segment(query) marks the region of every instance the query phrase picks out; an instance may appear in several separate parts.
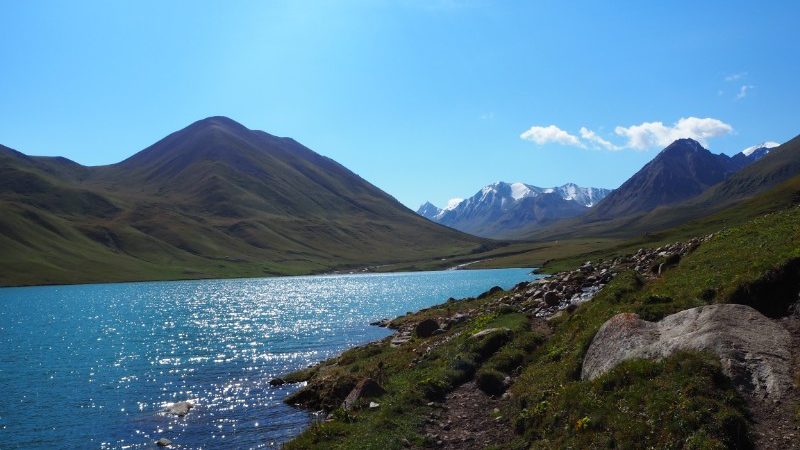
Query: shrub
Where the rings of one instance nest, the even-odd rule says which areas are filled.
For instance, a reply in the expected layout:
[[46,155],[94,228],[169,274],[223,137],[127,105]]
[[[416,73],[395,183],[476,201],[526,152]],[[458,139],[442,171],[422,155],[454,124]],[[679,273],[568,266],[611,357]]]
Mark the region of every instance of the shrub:
[[475,372],[478,365],[475,359],[474,355],[459,353],[454,360],[449,375],[454,385],[458,385],[471,379]]
[[475,353],[479,361],[483,361],[487,359],[491,356],[512,338],[512,332],[507,329],[495,329],[483,336],[476,338],[470,338],[468,345],[471,351]]
[[434,401],[442,401],[451,388],[450,384],[445,380],[433,378],[426,378],[419,383],[419,387],[423,395],[427,400]]
[[525,359],[525,352],[517,347],[506,346],[501,350],[489,361],[488,366],[499,371],[507,374],[511,374],[522,365]]
[[505,378],[504,374],[494,369],[482,368],[477,373],[475,378],[477,386],[484,392],[490,395],[500,395],[505,391],[506,387],[504,382]]

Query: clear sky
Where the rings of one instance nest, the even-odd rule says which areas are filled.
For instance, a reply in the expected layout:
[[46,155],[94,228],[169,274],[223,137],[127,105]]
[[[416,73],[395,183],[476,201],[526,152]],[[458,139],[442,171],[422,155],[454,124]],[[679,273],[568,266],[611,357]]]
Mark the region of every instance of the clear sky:
[[451,197],[472,195],[484,185],[501,179],[549,187],[572,181],[584,186],[617,187],[674,137],[697,137],[714,151],[731,154],[762,141],[785,141],[800,133],[800,40],[797,33],[800,2],[501,1],[235,1],[0,1],[0,143],[32,155],[61,155],[90,166],[117,162],[194,121],[212,115],[226,115],[252,128],[291,137],[338,161],[414,209],[427,199],[442,207]]

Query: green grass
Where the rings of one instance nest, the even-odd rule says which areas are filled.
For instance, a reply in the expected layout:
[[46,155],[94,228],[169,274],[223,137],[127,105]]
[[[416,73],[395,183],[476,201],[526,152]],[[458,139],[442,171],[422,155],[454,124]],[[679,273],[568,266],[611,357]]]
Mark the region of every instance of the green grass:
[[308,274],[368,267],[373,271],[394,263],[409,267],[491,251],[504,244],[472,236],[432,223],[409,210],[394,199],[340,165],[313,152],[294,141],[251,131],[225,118],[209,118],[176,133],[119,164],[89,168],[54,158],[29,157],[0,145],[0,285],[71,283]]
[[[441,397],[472,376],[485,381],[488,391],[505,375],[515,375],[510,401],[500,413],[518,433],[509,448],[749,448],[747,404],[722,373],[718,360],[703,353],[680,353],[662,361],[631,360],[590,382],[579,379],[583,358],[597,330],[608,319],[621,312],[636,312],[650,320],[706,303],[731,301],[739,289],[755,284],[764,274],[800,256],[800,208],[793,208],[760,217],[723,231],[678,262],[659,279],[647,282],[632,271],[622,272],[591,301],[550,321],[551,332],[548,336],[531,331],[530,317],[508,310],[483,313],[439,336],[424,340],[416,338],[407,346],[392,349],[386,342],[350,351],[301,376],[312,384],[321,380],[349,379],[351,383],[365,375],[379,379],[389,393],[377,400],[382,406],[377,410],[363,410],[337,416],[335,421],[312,427],[289,444],[288,448],[401,448],[403,440],[418,446],[425,445],[422,422],[431,409],[426,402]],[[422,318],[449,316],[459,311],[482,310],[502,293],[489,298],[453,301],[396,319],[397,324],[410,324]],[[486,328],[508,328],[511,335],[490,345],[472,341],[467,337]],[[413,351],[429,347],[433,350],[423,356]]]

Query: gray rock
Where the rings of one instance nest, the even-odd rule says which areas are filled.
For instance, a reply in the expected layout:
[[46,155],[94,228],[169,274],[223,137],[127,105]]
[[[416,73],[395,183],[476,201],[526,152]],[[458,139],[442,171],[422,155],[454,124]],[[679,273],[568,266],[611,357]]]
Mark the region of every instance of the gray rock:
[[767,318],[750,306],[730,304],[704,306],[683,311],[666,317],[659,322],[648,322],[631,313],[618,314],[607,321],[596,334],[584,359],[582,370],[582,379],[592,379],[610,370],[623,361],[638,358],[659,359],[667,357],[679,351],[707,351],[719,357],[724,373],[732,379],[737,389],[758,399],[777,401],[792,387],[791,366],[791,335],[782,325]]
[[510,333],[510,329],[506,328],[488,328],[490,329],[485,329],[472,335],[470,338],[478,340],[482,339],[487,336],[497,333]]
[[182,401],[171,404],[165,407],[165,411],[169,414],[175,415],[181,417],[185,416],[194,406],[193,402],[187,401]]
[[557,305],[560,301],[560,297],[559,296],[556,292],[552,291],[549,291],[545,293],[543,297],[543,301],[549,306],[553,306]]
[[432,336],[435,331],[440,328],[438,322],[433,319],[425,319],[418,323],[415,327],[415,335],[423,338]]
[[160,447],[168,447],[172,445],[172,441],[166,438],[161,438],[156,441],[156,445]]
[[387,327],[390,323],[392,319],[385,318],[370,323],[371,326],[383,327]]
[[345,399],[342,406],[345,410],[349,410],[353,408],[358,400],[377,397],[384,394],[385,390],[376,382],[370,378],[365,378],[358,383],[351,391]]

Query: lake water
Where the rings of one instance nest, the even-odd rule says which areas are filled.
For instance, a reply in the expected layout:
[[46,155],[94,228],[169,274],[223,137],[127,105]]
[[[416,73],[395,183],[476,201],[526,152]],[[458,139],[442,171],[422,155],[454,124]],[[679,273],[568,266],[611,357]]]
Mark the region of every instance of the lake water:
[[[343,349],[384,337],[390,331],[367,324],[374,320],[396,316],[445,301],[449,297],[474,296],[497,284],[505,288],[532,278],[529,269],[507,269],[403,273],[135,283],[11,288],[0,290],[0,448],[155,448],[154,441],[165,436],[181,448],[275,448],[301,431],[310,421],[309,413],[281,403],[297,386],[270,387],[269,379],[334,355]],[[167,403],[193,398],[198,406],[182,419],[159,413]]]

